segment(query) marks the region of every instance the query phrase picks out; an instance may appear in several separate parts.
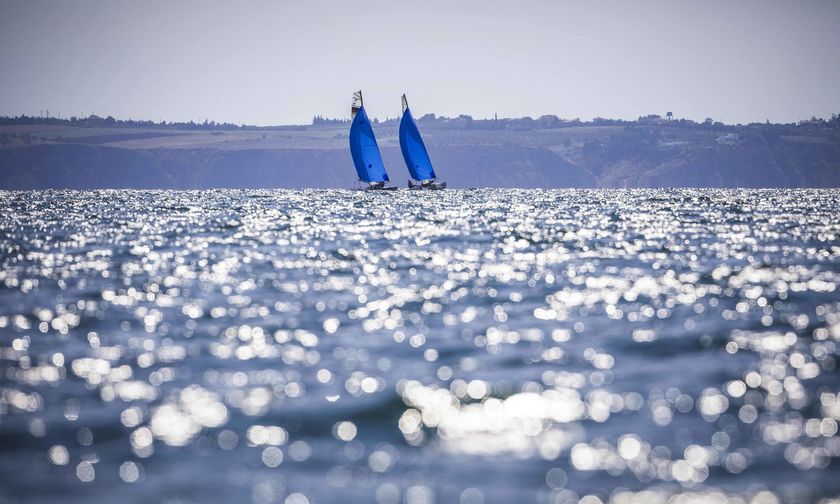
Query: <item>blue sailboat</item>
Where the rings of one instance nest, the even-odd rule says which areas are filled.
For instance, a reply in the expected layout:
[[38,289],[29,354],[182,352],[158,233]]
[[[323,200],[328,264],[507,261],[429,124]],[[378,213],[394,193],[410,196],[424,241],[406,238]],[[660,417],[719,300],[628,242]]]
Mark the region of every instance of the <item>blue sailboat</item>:
[[351,153],[359,181],[367,183],[365,190],[396,190],[396,187],[385,185],[389,180],[373,130],[363,105],[362,91],[354,93],[351,108],[351,125],[349,140]]
[[403,115],[400,124],[399,137],[402,153],[411,177],[408,182],[408,188],[412,190],[438,190],[446,188],[446,182],[437,182],[435,172],[423,141],[407,103],[406,95],[402,95],[402,102]]

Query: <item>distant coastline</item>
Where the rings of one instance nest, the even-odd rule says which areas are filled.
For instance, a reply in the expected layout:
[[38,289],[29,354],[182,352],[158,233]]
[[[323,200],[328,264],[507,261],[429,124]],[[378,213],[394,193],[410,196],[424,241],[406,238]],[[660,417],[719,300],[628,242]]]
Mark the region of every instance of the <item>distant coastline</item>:
[[[840,187],[840,117],[836,113],[827,119],[814,118],[796,123],[724,124],[710,119],[700,122],[663,115],[649,115],[631,121],[597,118],[590,121],[566,120],[550,114],[534,118],[474,119],[466,115],[450,118],[429,114],[418,119],[431,155],[453,187]],[[310,125],[254,126],[206,121],[199,123],[139,121],[96,116],[68,119],[51,117],[5,116],[0,117],[0,189],[95,188],[154,188],[177,189],[220,188],[352,188],[355,176],[347,148],[348,120],[314,117]],[[397,119],[374,121],[385,161],[397,185],[404,185],[407,178],[397,144]]]
[[[456,117],[437,116],[434,112],[417,118],[417,122],[434,127],[444,127],[456,129],[474,129],[485,130],[513,128],[517,129],[554,128],[582,126],[619,126],[668,124],[686,127],[795,127],[840,129],[840,114],[835,113],[827,118],[813,116],[809,119],[786,123],[759,122],[727,124],[708,117],[700,122],[690,119],[675,117],[671,111],[664,114],[651,114],[639,117],[635,120],[613,119],[597,117],[589,121],[583,121],[578,118],[566,119],[553,114],[547,114],[539,117],[495,118],[475,119],[471,116],[462,114]],[[211,121],[206,119],[202,122],[136,120],[116,118],[110,115],[104,117],[94,114],[84,117],[72,116],[67,118],[45,115],[40,116],[20,115],[16,116],[0,115],[0,126],[17,125],[60,125],[97,128],[125,128],[166,129],[203,131],[210,130],[214,131],[255,130],[278,131],[288,130],[297,131],[315,127],[350,126],[349,118],[327,118],[316,114],[310,124],[286,125],[268,125],[264,126]],[[383,126],[398,126],[399,117],[383,119],[373,118],[371,122]]]

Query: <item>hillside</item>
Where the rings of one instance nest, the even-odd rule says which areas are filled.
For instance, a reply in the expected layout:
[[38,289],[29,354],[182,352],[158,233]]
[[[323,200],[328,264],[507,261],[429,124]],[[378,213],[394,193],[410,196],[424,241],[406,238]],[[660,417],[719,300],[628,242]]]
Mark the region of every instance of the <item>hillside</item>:
[[[420,126],[439,175],[453,187],[840,187],[840,130],[779,125],[728,126],[719,124],[669,123],[553,124],[508,122],[497,125],[421,120]],[[312,126],[240,129],[186,129],[158,127],[77,126],[66,124],[0,124],[0,189],[91,188],[163,188],[190,189],[223,187],[240,188],[276,187],[353,188],[355,176],[346,141],[347,126],[341,123]],[[400,154],[395,121],[387,121],[375,127],[392,182],[403,187],[408,177]]]

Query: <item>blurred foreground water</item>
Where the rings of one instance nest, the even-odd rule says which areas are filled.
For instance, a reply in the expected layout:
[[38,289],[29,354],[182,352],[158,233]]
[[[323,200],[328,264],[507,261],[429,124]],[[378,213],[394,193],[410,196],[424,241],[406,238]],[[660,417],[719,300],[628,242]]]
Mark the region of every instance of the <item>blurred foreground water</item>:
[[346,191],[60,192],[0,193],[0,502],[206,502],[303,503],[728,502],[757,504],[815,502],[840,496],[840,375],[837,364],[840,335],[840,192],[812,190],[673,190],[583,191],[458,190],[429,193],[367,193]]

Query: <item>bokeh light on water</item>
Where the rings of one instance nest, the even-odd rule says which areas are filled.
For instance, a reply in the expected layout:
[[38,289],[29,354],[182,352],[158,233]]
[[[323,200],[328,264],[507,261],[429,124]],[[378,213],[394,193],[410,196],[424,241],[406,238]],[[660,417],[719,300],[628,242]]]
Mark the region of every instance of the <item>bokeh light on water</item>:
[[837,365],[840,332],[840,194],[834,191],[549,191],[473,190],[432,193],[369,194],[344,191],[66,192],[0,193],[0,500],[12,502],[349,502],[405,503],[576,502],[731,502],[735,503],[818,502],[840,496],[840,382]]

